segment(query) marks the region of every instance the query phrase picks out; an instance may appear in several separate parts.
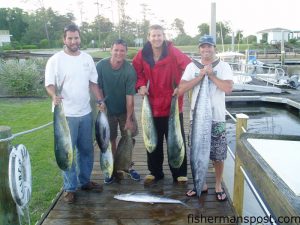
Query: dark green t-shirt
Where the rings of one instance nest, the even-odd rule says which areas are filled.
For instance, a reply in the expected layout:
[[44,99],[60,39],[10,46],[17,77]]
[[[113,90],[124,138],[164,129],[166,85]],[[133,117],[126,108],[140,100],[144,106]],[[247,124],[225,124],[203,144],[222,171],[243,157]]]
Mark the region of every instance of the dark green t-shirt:
[[99,87],[103,90],[104,95],[106,99],[105,103],[107,107],[108,113],[110,115],[118,116],[122,114],[126,113],[126,95],[135,95],[136,91],[135,92],[135,87],[137,76],[136,78],[136,73],[133,67],[129,62],[125,61],[120,69],[116,70],[113,70],[110,63],[110,58],[105,58],[98,62],[96,67],[98,74],[98,83]]

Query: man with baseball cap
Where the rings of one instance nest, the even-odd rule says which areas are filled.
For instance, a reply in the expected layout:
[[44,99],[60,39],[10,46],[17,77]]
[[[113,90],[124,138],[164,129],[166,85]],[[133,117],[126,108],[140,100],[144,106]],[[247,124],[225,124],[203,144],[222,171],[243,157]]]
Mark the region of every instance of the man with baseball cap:
[[216,46],[215,42],[212,36],[208,35],[203,35],[205,36],[200,37],[199,42],[199,47],[204,44],[208,44],[214,46]]
[[[212,115],[210,158],[213,162],[215,170],[216,177],[215,192],[217,201],[225,201],[227,197],[221,183],[222,179],[224,164],[227,154],[227,147],[225,127],[225,93],[229,93],[232,91],[233,81],[233,73],[229,64],[219,60],[216,56],[216,45],[213,37],[209,35],[205,35],[199,38],[199,52],[202,59],[198,62],[192,62],[188,64],[182,77],[179,86],[178,94],[182,95],[192,89],[191,114],[191,127],[192,129],[193,113],[197,96],[200,89],[201,82],[204,76],[208,76],[209,82],[209,91],[208,98],[210,98]],[[195,196],[199,196],[208,190],[207,184],[203,184],[201,193],[197,193],[196,188],[190,190],[185,194],[190,197]],[[197,149],[191,149],[191,151],[197,151]],[[204,111],[199,113],[205,113]],[[191,162],[193,159],[191,156]],[[197,176],[194,173],[193,176]]]

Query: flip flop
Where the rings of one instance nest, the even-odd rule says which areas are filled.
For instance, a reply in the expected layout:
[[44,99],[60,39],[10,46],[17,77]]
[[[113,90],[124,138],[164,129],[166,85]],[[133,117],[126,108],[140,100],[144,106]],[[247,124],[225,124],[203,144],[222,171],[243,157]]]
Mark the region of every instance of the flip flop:
[[191,189],[193,190],[188,190],[190,191],[186,192],[186,196],[188,197],[192,197],[197,196],[197,193],[195,189]]
[[[192,197],[197,196],[197,191],[194,189],[190,190],[186,193],[187,198],[188,197]],[[202,190],[201,193],[201,194],[209,192],[208,191],[208,187],[206,190]]]
[[[215,192],[216,196],[216,200],[220,201],[223,202],[221,201],[226,201],[227,200],[227,196],[225,192],[224,191],[224,190],[220,192]],[[222,196],[225,195],[225,196],[222,200]]]

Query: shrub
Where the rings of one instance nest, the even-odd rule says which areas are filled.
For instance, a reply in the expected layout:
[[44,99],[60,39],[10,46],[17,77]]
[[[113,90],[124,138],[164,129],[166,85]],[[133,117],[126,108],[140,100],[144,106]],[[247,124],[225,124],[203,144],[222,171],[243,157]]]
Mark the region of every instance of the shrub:
[[23,44],[22,49],[37,49],[37,46],[35,45],[24,45]]
[[42,39],[39,44],[39,48],[49,48],[49,41],[46,39]]
[[43,83],[44,77],[45,60],[37,59],[30,59],[28,60],[14,60],[0,61],[0,81],[2,88],[8,93],[1,93],[3,94],[15,96],[45,96],[45,91]]

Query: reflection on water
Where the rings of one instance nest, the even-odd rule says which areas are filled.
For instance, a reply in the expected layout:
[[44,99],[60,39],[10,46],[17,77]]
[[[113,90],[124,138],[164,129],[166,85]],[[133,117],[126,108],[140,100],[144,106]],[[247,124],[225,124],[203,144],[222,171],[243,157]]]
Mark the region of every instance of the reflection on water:
[[[227,110],[234,116],[239,113],[243,113],[249,116],[247,132],[251,133],[269,134],[292,135],[300,135],[300,119],[298,115],[298,110],[292,110],[288,111],[286,108],[281,105],[263,106],[248,105],[244,104],[245,105],[240,105],[232,106],[228,107]],[[235,146],[235,123],[232,119],[228,117],[227,122],[227,135],[228,141],[230,148],[234,150]]]
[[[266,103],[252,103],[248,104],[244,103],[239,105],[227,105],[227,110],[234,116],[239,113],[243,113],[249,116],[248,123],[248,127],[247,131],[251,133],[271,134],[290,135],[300,135],[300,119],[298,110],[288,110],[282,105],[275,104],[269,105]],[[264,216],[264,212],[260,207],[254,196],[245,181],[244,200],[244,216],[256,216],[254,217]],[[231,196],[233,196],[233,186],[234,166],[234,162],[232,158],[228,155],[227,159],[225,163],[224,174],[224,180]],[[235,153],[235,137],[236,131],[235,122],[228,116],[226,125],[227,133],[227,138],[228,144],[231,150]],[[263,224],[271,224],[269,223],[260,223]]]

